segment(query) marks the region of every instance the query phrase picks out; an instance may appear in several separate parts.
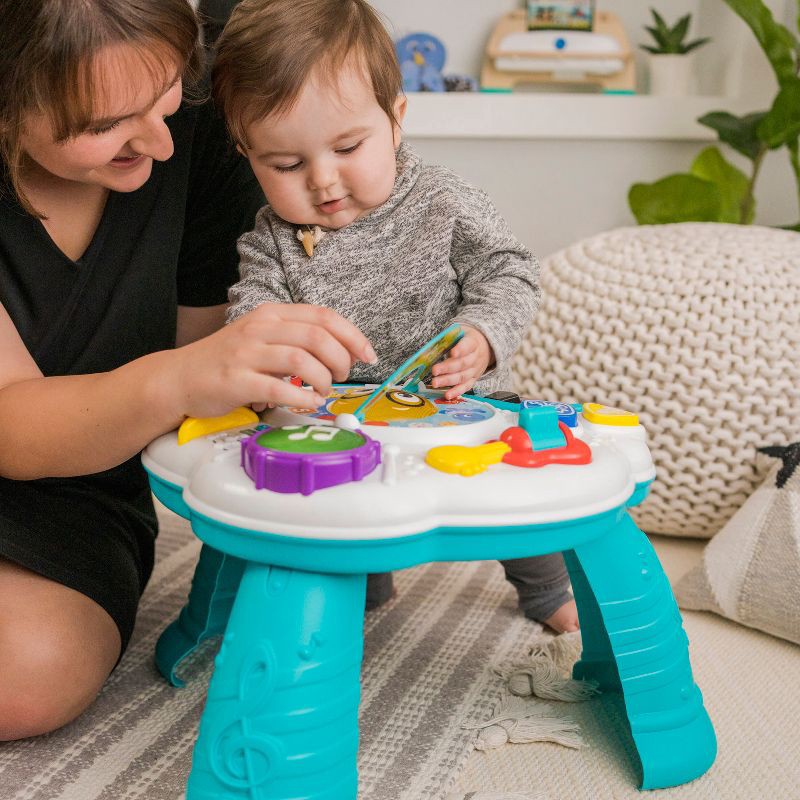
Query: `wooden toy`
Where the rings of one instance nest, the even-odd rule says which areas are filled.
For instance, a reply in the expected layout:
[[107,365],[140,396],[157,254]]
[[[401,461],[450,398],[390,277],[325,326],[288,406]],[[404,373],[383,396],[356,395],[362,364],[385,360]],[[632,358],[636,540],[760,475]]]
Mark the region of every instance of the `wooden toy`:
[[487,44],[481,75],[481,88],[485,91],[510,91],[522,83],[595,85],[610,93],[633,93],[635,89],[635,74],[633,56],[626,33],[618,17],[607,11],[596,12],[593,31],[561,30],[528,30],[526,10],[516,10],[500,18]]

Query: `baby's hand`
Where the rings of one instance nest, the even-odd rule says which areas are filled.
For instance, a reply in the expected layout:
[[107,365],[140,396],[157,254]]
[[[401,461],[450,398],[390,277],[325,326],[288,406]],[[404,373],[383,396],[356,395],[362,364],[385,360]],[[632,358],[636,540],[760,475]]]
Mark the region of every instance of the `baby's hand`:
[[445,394],[445,399],[452,399],[468,391],[487,370],[494,360],[492,349],[484,335],[474,328],[462,324],[465,335],[450,351],[446,359],[436,364],[432,369],[433,378],[431,384],[433,388],[451,387]]

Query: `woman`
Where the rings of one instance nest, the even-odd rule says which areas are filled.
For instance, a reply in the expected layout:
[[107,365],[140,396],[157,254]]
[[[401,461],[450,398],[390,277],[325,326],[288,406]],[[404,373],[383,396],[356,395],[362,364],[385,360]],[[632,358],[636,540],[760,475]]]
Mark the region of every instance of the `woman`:
[[350,323],[323,308],[266,305],[221,330],[227,286],[236,278],[235,238],[250,226],[261,199],[247,164],[232,151],[209,104],[192,101],[201,69],[196,16],[185,0],[27,0],[0,0],[0,324],[0,664],[0,740],[16,739],[52,730],[74,718],[89,705],[128,644],[138,601],[152,569],[156,519],[138,452],[153,438],[177,426],[185,416],[215,416],[241,404],[302,403],[308,396],[281,377],[298,374],[320,394],[348,373],[354,361],[374,358],[370,344]]

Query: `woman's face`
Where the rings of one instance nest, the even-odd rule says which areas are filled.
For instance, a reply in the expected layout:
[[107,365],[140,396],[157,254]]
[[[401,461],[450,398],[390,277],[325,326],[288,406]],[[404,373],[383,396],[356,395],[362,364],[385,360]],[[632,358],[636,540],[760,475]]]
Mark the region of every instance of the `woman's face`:
[[122,44],[107,47],[96,56],[92,65],[96,90],[94,118],[86,129],[70,139],[56,142],[50,119],[44,114],[29,114],[24,118],[21,141],[23,151],[32,162],[46,173],[66,181],[103,186],[113,191],[128,192],[141,188],[150,176],[153,160],[165,161],[173,154],[173,140],[164,119],[178,110],[183,94],[178,66],[171,66],[166,85],[161,79],[161,71],[148,68],[148,64],[133,47]]

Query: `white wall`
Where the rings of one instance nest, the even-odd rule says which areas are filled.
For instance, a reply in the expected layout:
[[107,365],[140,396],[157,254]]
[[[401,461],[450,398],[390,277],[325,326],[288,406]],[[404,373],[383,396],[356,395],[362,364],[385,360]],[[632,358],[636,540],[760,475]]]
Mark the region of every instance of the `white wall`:
[[[426,160],[447,165],[489,192],[516,232],[539,256],[545,256],[580,238],[615,226],[636,224],[627,206],[627,191],[634,182],[651,182],[672,172],[685,171],[705,144],[697,141],[607,141],[594,138],[588,123],[585,140],[461,138],[409,138]],[[767,108],[774,94],[774,79],[750,32],[721,0],[653,0],[652,5],[663,10],[669,21],[688,11],[694,14],[693,35],[712,35],[715,42],[697,53],[704,57],[700,93],[718,95],[709,108],[725,109],[725,93],[745,98],[744,110]],[[522,4],[511,0],[373,0],[373,4],[387,17],[394,37],[417,30],[433,33],[445,41],[449,55],[445,71],[478,74],[483,47],[497,17]],[[796,223],[800,217],[795,187],[785,150],[768,156],[757,186],[757,223],[769,225]],[[640,0],[599,0],[598,7],[618,13],[625,23],[634,46],[646,39],[641,26],[649,22],[651,3]],[[795,0],[769,0],[779,19],[794,20]],[[726,150],[729,157],[744,167],[747,162]],[[644,54],[636,58],[643,72]]]
[[[685,170],[703,145],[693,142],[653,142],[518,140],[497,141],[478,139],[418,139],[411,142],[429,163],[445,164],[488,192],[519,238],[541,258],[581,238],[618,226],[637,224],[627,206],[627,189],[635,182],[651,182],[672,172]],[[798,222],[797,204],[793,197],[786,156],[776,154],[768,160],[758,186],[758,223],[772,225]]]

